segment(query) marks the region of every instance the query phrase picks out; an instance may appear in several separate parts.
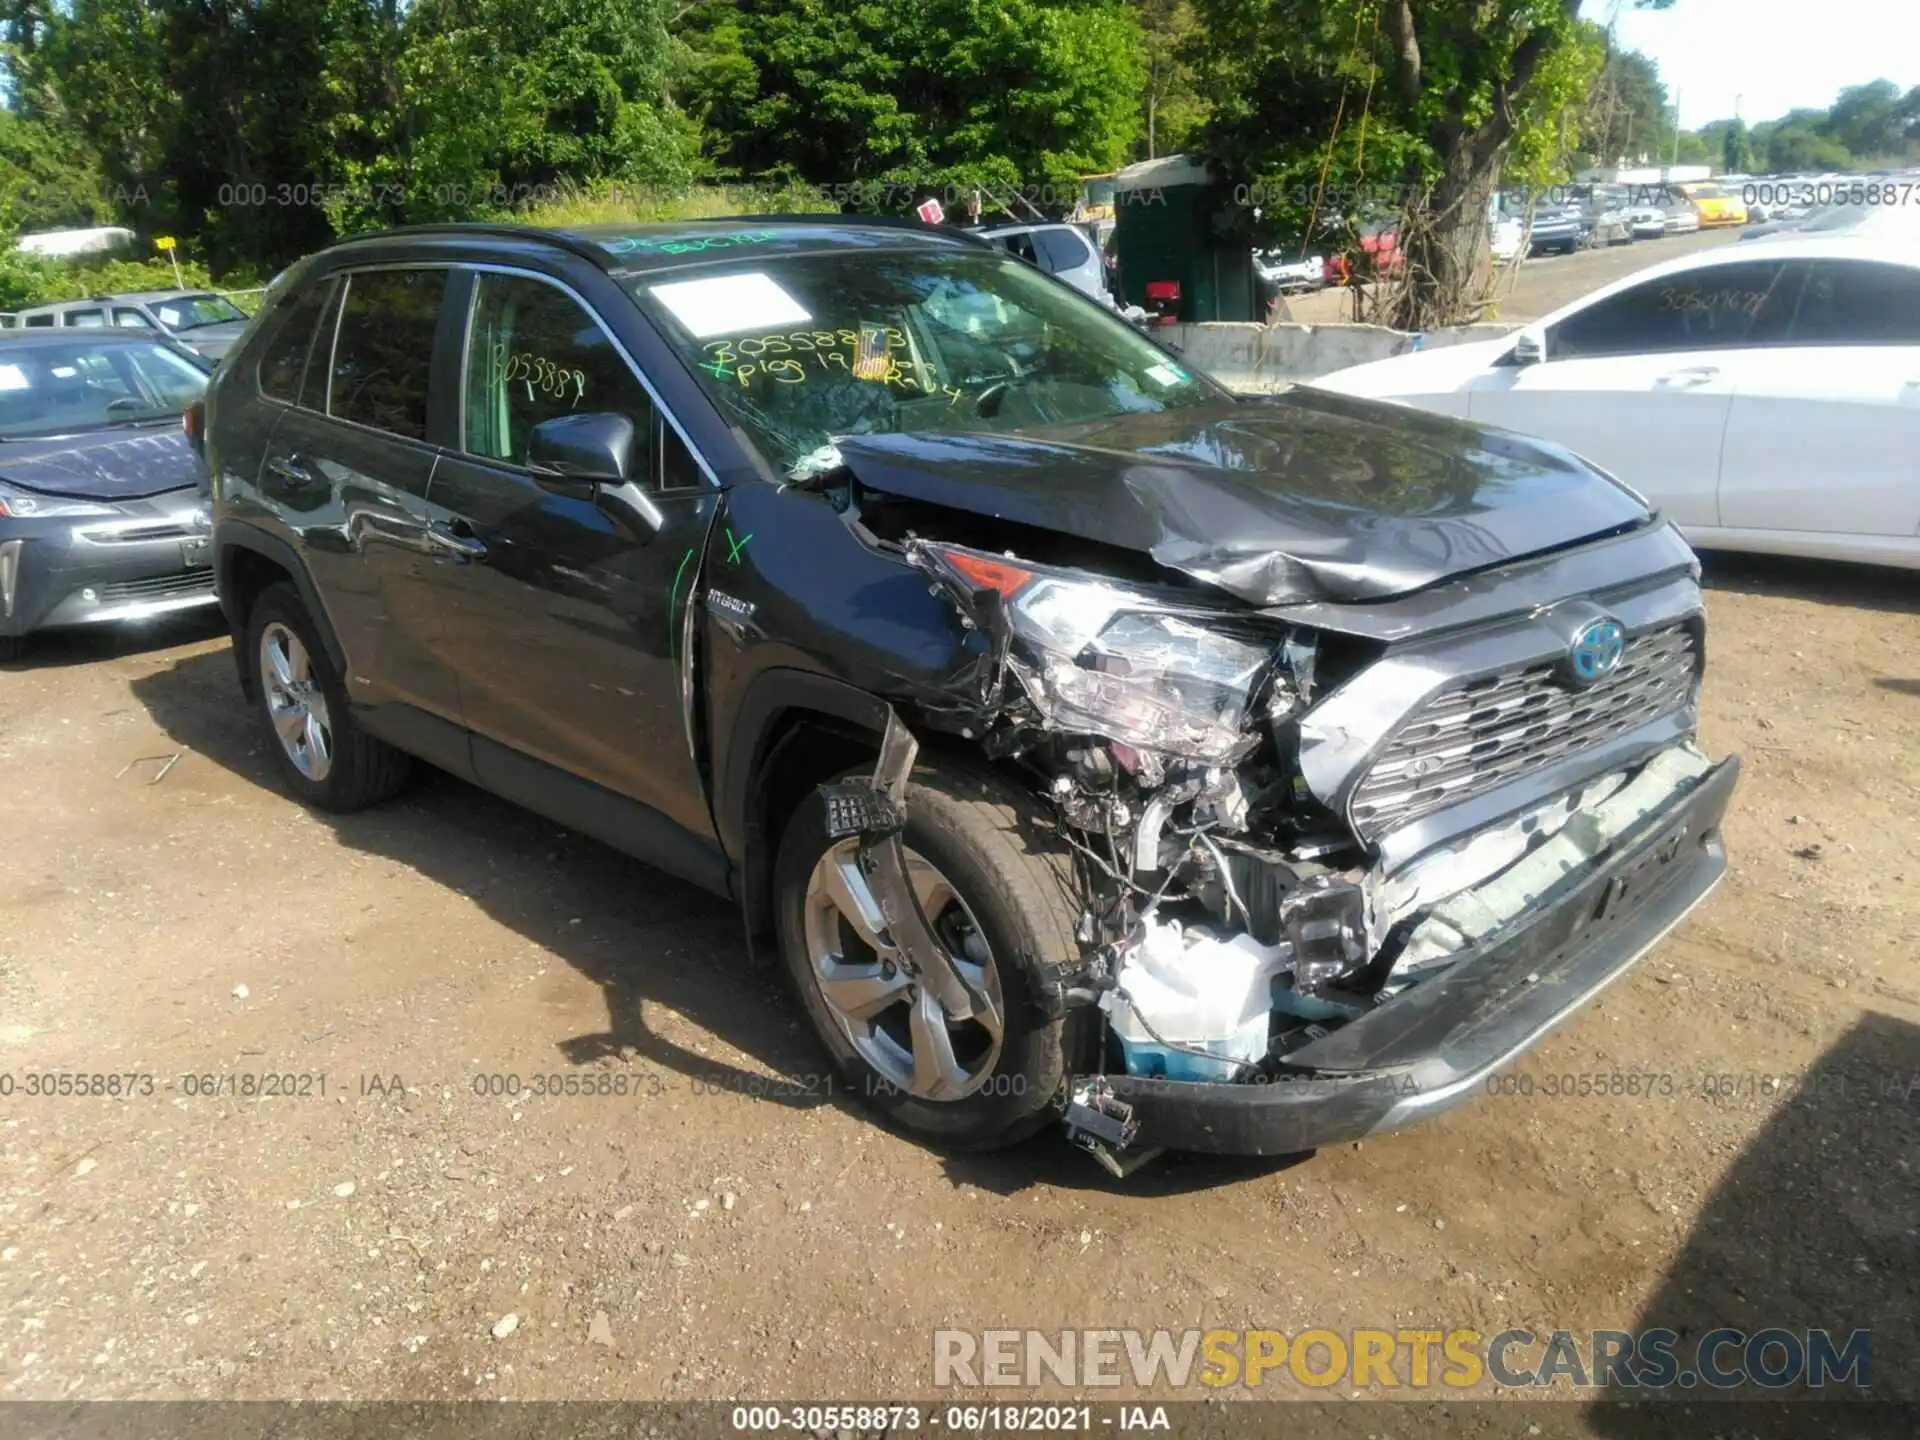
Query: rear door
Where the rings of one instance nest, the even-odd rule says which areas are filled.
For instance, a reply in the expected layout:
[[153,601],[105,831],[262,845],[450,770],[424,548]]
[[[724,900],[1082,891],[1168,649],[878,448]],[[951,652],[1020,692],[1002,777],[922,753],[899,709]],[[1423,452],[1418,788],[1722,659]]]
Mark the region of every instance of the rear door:
[[1728,358],[1757,337],[1783,332],[1791,313],[1790,282],[1780,261],[1714,265],[1652,279],[1609,296],[1547,327],[1544,363],[1498,365],[1473,381],[1468,413],[1474,419],[1552,440],[1595,462],[1641,492],[1682,527],[1720,524],[1717,497],[1722,448],[1734,396]]
[[1920,267],[1864,260],[1826,259],[1805,262],[1807,274],[1786,344],[1745,356],[1737,374],[1719,498],[1725,528],[1907,537],[1920,533]]
[[[479,779],[509,794],[521,793],[527,771],[485,740],[647,805],[698,835],[711,834],[711,822],[691,751],[684,685],[686,602],[717,506],[718,490],[708,482],[608,329],[571,289],[530,271],[472,271],[461,379],[457,437],[435,475],[431,493],[464,550],[435,560],[448,598],[446,652],[458,671]],[[657,527],[616,506],[542,487],[525,464],[531,428],[557,415],[619,413],[632,420],[638,442],[630,471],[659,518]]]
[[257,488],[286,525],[300,533],[303,554],[347,656],[349,691],[356,704],[401,704],[457,724],[461,706],[452,671],[440,654],[441,621],[434,591],[435,517],[427,505],[428,484],[439,451],[429,440],[429,377],[437,364],[457,364],[457,351],[442,334],[442,305],[451,272],[446,266],[396,266],[352,271],[339,277],[328,314],[304,367],[299,404],[281,414],[267,446]]

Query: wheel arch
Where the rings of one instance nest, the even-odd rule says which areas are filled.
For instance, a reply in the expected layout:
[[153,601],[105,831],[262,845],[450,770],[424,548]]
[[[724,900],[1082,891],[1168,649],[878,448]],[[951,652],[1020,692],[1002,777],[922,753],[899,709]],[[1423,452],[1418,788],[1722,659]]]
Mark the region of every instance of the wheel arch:
[[234,654],[243,690],[253,699],[256,676],[244,642],[248,619],[259,595],[270,585],[286,582],[294,585],[317,630],[337,673],[347,674],[346,657],[316,588],[293,547],[285,541],[249,527],[225,526],[216,538],[215,579],[220,605],[235,643]]
[[778,667],[757,675],[737,710],[719,766],[715,794],[715,820],[725,849],[737,858],[739,896],[748,925],[756,934],[771,931],[773,854],[784,822],[807,792],[825,780],[877,755],[889,708],[887,702],[848,683],[806,671]]

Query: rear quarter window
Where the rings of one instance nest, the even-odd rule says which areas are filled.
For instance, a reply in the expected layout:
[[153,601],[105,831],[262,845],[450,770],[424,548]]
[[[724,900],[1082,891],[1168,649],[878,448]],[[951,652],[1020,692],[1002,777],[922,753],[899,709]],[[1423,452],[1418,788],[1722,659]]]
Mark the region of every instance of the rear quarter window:
[[298,402],[320,316],[334,287],[334,280],[330,276],[280,304],[281,317],[271,332],[259,362],[259,382],[261,391],[267,396],[290,404]]

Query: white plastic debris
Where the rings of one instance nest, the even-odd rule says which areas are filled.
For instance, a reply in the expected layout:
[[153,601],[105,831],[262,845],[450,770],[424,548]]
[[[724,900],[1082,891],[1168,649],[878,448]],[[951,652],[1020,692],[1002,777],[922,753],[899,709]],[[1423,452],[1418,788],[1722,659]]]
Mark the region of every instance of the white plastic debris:
[[1230,1079],[1240,1066],[1258,1061],[1267,1053],[1273,979],[1291,961],[1287,945],[1264,946],[1245,934],[1226,940],[1148,915],[1143,918],[1140,940],[1124,957],[1117,977],[1120,993],[1110,992],[1101,1000],[1124,1051],[1129,1072],[1184,1080],[1219,1081]]

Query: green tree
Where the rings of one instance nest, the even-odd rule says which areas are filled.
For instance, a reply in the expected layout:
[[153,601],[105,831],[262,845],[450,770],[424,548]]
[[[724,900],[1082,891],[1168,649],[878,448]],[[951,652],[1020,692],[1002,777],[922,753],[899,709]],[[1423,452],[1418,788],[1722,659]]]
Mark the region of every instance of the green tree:
[[1829,112],[1824,130],[1829,137],[1856,155],[1877,157],[1895,155],[1904,148],[1907,118],[1903,111],[1903,95],[1892,82],[1882,79],[1844,89]]
[[[741,0],[731,13],[737,32],[706,47],[710,70],[695,78],[718,162],[740,173],[786,175],[814,183],[895,182],[924,186],[976,179],[1051,185],[1119,165],[1137,133],[1144,76],[1136,14],[1120,0],[890,0],[881,4],[842,0]],[[750,92],[744,82],[749,71],[758,79]]]
[[113,217],[101,180],[99,158],[72,129],[52,121],[0,109],[0,231],[32,231],[93,226]]
[[1564,158],[1573,148],[1574,122],[1605,59],[1594,32],[1578,22],[1579,0],[1195,0],[1208,37],[1207,84],[1216,101],[1206,147],[1231,173],[1292,182],[1319,171],[1394,192],[1407,264],[1406,282],[1385,292],[1384,320],[1416,330],[1470,319],[1481,311],[1490,281],[1487,214],[1500,178],[1539,182],[1564,172]]
[[1192,0],[1138,0],[1144,75],[1141,109],[1143,125],[1142,154],[1146,159],[1180,152],[1194,138],[1209,114],[1209,101],[1198,89],[1192,58],[1202,38]]
[[1668,91],[1653,60],[1638,51],[1614,49],[1610,36],[1605,37],[1606,57],[1587,99],[1580,125],[1581,150],[1604,166],[1635,162],[1640,156],[1666,155],[1671,139]]

